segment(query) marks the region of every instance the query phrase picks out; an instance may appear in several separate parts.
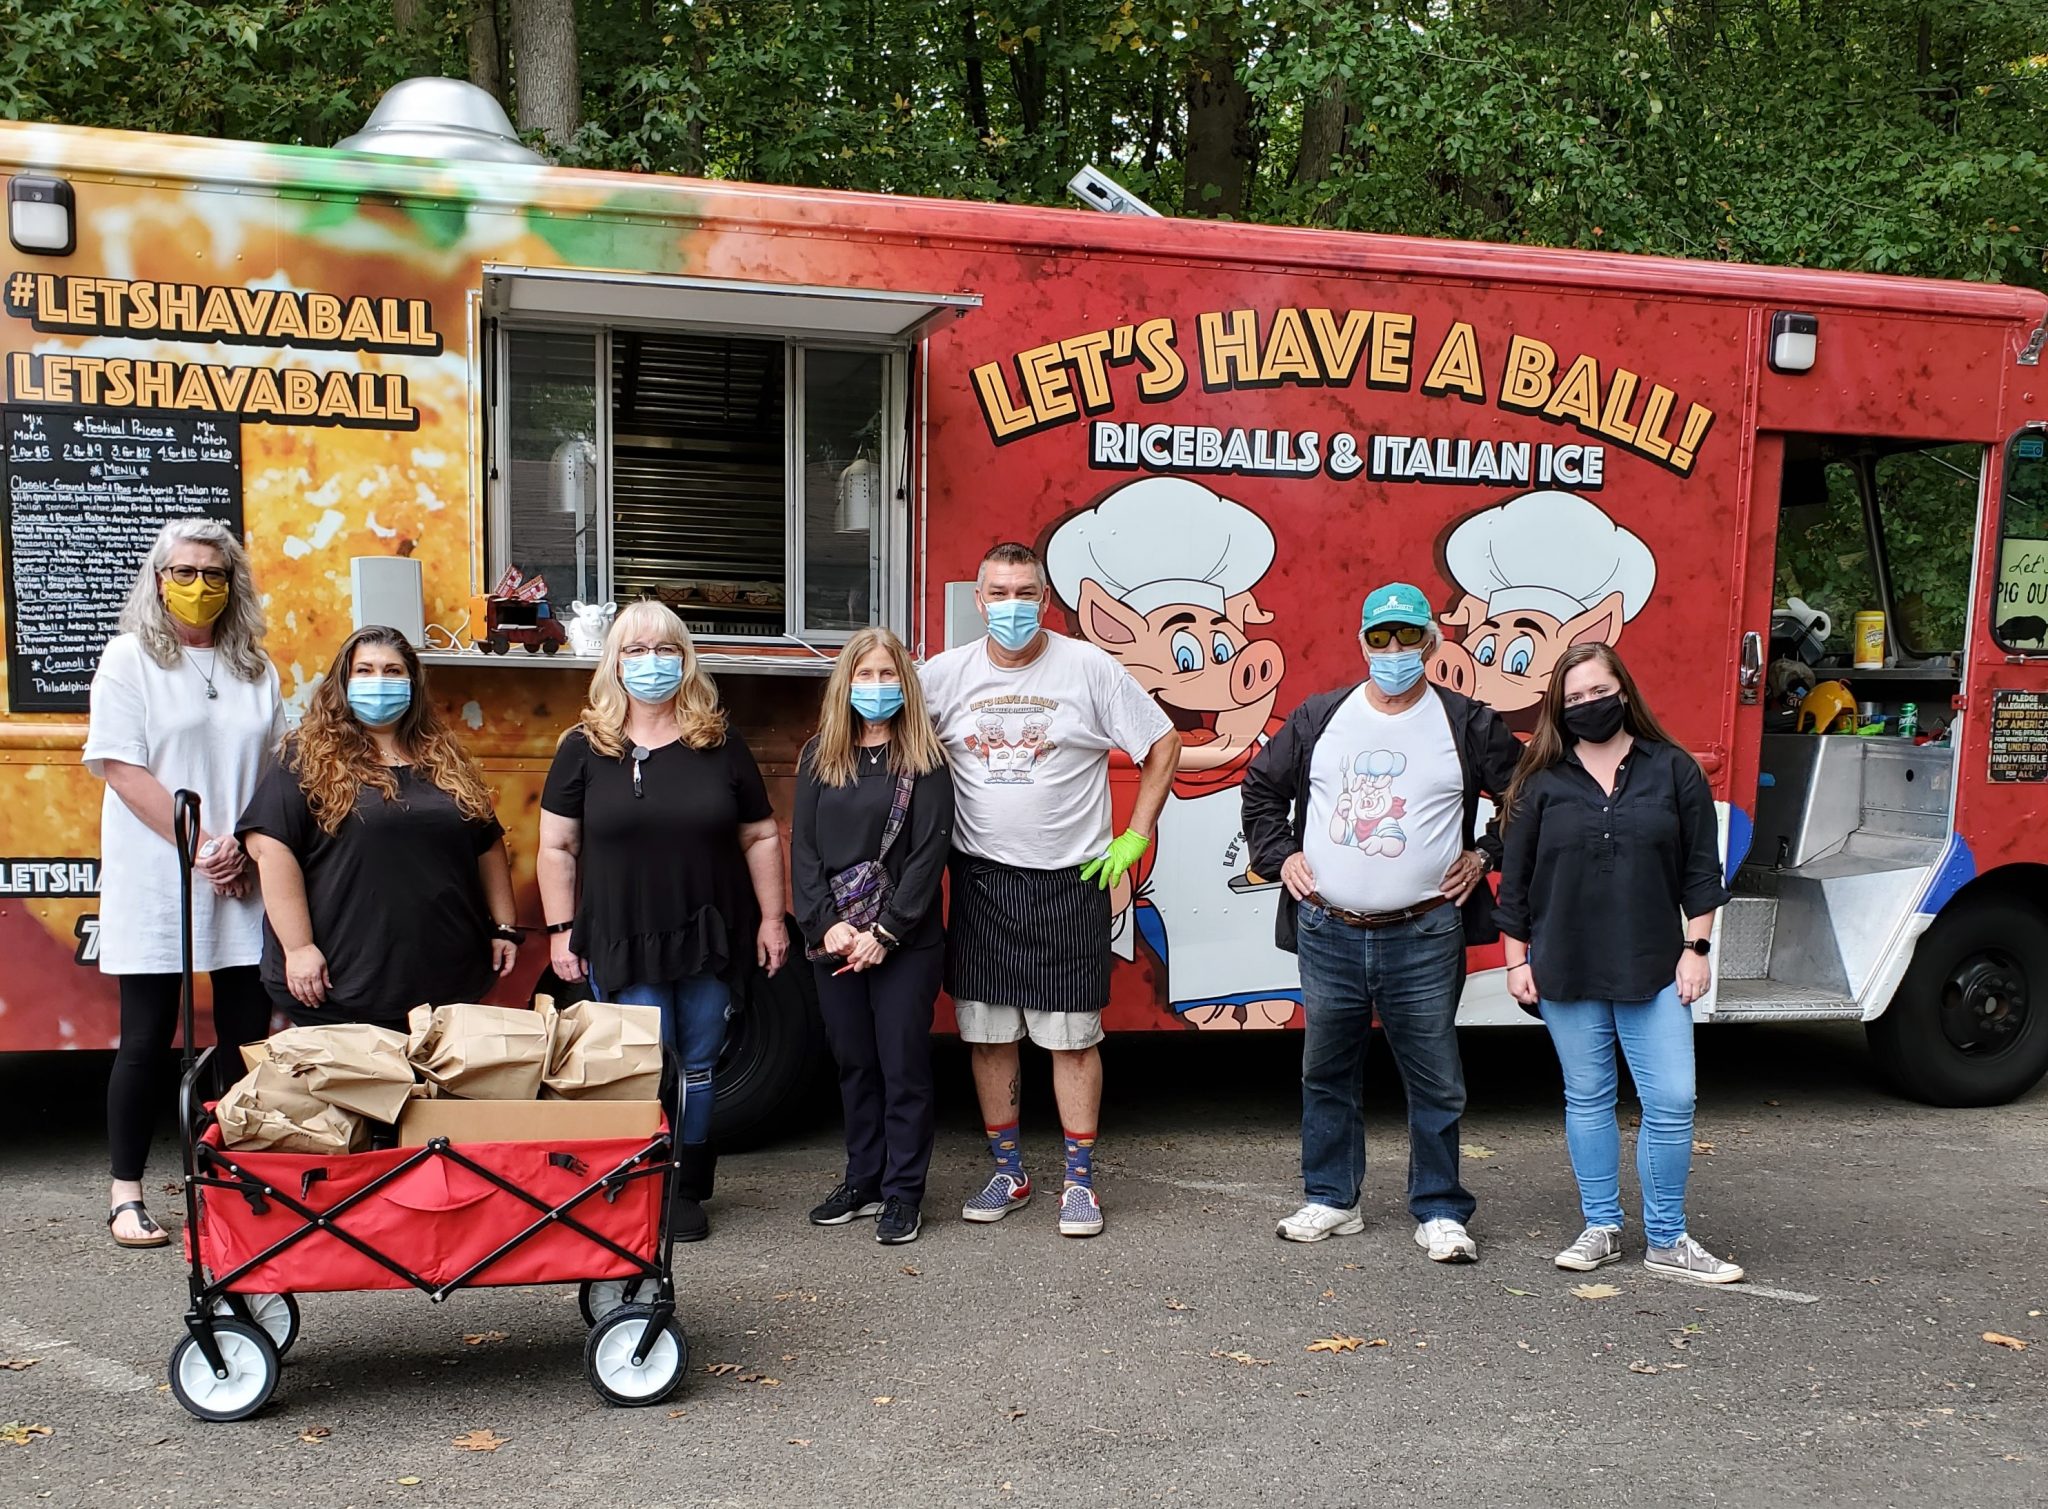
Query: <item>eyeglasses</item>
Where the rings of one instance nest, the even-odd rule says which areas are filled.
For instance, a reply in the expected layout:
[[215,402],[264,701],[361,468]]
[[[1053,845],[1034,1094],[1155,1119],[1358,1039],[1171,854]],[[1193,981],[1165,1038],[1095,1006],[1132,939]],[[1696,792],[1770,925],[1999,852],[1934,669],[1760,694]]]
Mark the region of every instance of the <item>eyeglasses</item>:
[[185,564],[163,568],[163,574],[179,585],[190,585],[196,580],[203,580],[207,586],[215,588],[225,587],[229,582],[231,576],[225,568],[196,568]]
[[1409,624],[1374,626],[1363,631],[1363,637],[1368,649],[1383,650],[1396,643],[1405,648],[1417,647],[1425,641],[1428,631],[1424,626]]
[[624,646],[621,651],[622,658],[636,658],[650,655],[665,659],[679,659],[683,653],[682,646],[674,644],[646,644],[636,643]]

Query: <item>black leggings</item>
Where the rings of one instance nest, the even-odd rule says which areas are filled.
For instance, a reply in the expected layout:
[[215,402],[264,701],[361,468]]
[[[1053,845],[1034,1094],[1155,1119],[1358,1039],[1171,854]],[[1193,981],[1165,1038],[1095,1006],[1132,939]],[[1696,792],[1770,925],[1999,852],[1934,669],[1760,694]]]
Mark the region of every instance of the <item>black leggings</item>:
[[[176,1035],[180,978],[178,974],[129,974],[118,976],[120,1000],[120,1038],[108,1085],[107,1106],[112,1175],[115,1180],[141,1180],[158,1111],[153,1102],[163,1059]],[[215,1094],[242,1076],[237,1046],[268,1036],[272,1005],[262,986],[257,965],[212,970],[213,1020],[219,1050],[214,1057]]]

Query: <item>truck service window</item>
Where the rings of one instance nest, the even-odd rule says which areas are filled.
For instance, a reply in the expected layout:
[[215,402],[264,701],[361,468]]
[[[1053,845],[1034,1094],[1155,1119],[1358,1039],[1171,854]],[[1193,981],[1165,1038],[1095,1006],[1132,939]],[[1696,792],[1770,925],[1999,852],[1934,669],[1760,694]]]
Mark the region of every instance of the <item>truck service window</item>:
[[1992,635],[2002,648],[2020,653],[2048,654],[2048,431],[2033,426],[2014,437],[2007,450],[1998,578],[1993,609]]

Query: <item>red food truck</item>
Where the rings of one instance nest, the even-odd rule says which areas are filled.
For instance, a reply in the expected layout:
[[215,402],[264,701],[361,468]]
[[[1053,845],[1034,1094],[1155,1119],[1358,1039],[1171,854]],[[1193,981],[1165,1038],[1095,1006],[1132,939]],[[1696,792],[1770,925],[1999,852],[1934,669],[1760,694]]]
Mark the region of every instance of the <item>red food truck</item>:
[[[1112,1030],[1245,1030],[1297,1024],[1299,977],[1272,941],[1275,879],[1247,871],[1237,785],[1276,721],[1309,692],[1356,678],[1360,594],[1389,577],[1417,581],[1439,606],[1445,641],[1430,674],[1489,702],[1523,730],[1563,647],[1595,638],[1620,646],[1662,717],[1703,763],[1721,806],[1730,886],[1700,1022],[1859,1019],[1902,1089],[1940,1104],[2003,1102],[2048,1068],[2048,374],[2041,366],[2048,297],[2013,288],[593,173],[522,161],[515,143],[415,122],[411,138],[320,150],[0,124],[11,219],[0,318],[7,456],[4,715],[0,715],[0,1049],[108,1046],[116,997],[95,967],[99,787],[79,762],[93,664],[149,536],[169,512],[214,511],[245,531],[288,704],[302,705],[384,561],[414,562],[433,691],[494,780],[529,923],[538,790],[558,732],[577,716],[591,662],[570,653],[492,655],[471,603],[510,567],[547,578],[556,611],[654,593],[683,614],[782,804],[835,645],[862,624],[889,623],[923,656],[976,635],[975,563],[997,539],[1032,541],[1048,559],[1057,625],[1115,654],[1175,720],[1186,750],[1152,853],[1118,894]],[[735,1136],[770,1125],[819,1054],[801,970],[756,985],[734,1024],[720,1127]],[[1348,842],[1398,842],[1399,779],[1360,761]],[[990,707],[977,750],[1005,780],[1030,778],[1032,708]],[[1494,950],[1474,950],[1462,1022],[1518,1023]],[[534,938],[505,994],[522,999],[546,961]]]

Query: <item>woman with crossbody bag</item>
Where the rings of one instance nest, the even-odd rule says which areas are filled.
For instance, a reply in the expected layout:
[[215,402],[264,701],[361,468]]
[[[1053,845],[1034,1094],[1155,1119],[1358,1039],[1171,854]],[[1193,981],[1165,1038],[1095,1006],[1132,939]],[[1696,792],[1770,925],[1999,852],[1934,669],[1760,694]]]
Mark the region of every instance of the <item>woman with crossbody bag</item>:
[[916,1240],[933,1138],[934,1098],[929,1042],[944,953],[939,890],[950,848],[953,807],[951,781],[906,648],[890,630],[870,627],[855,634],[841,653],[826,687],[819,732],[800,756],[792,840],[792,885],[798,918],[817,982],[821,1014],[838,1068],[845,1123],[846,1161],[843,1180],[809,1216],[814,1225],[830,1226],[878,1216],[877,1241],[898,1244]]

